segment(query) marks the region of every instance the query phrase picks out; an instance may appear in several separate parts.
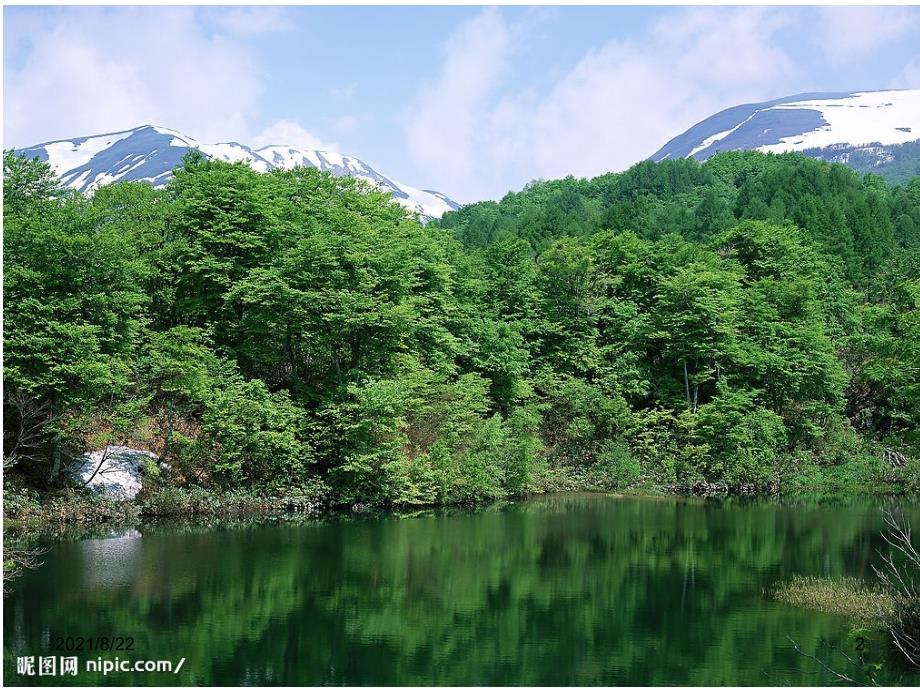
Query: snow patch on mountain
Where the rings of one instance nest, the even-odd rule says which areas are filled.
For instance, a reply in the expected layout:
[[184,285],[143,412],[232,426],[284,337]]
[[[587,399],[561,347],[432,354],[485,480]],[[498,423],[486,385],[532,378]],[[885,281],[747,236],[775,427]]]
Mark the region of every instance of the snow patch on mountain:
[[818,128],[795,137],[786,137],[774,144],[762,146],[760,150],[772,152],[818,148],[844,143],[856,146],[874,144],[892,145],[920,139],[920,90],[853,93],[849,98],[837,100],[811,100],[779,104],[774,109],[781,110],[800,108],[819,111],[826,124]]
[[120,132],[96,137],[86,137],[68,141],[52,142],[44,145],[48,161],[55,172],[72,170],[86,165],[92,158],[120,140],[130,136],[131,132]]

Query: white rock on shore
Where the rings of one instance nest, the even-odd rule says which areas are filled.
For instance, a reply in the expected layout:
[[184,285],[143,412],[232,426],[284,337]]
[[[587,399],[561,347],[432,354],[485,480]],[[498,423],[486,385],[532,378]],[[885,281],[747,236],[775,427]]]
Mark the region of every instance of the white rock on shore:
[[134,449],[124,446],[109,446],[103,449],[86,453],[68,467],[67,472],[78,485],[86,487],[92,493],[106,496],[119,501],[133,500],[142,488],[146,468],[151,460],[157,466],[158,456],[150,451]]

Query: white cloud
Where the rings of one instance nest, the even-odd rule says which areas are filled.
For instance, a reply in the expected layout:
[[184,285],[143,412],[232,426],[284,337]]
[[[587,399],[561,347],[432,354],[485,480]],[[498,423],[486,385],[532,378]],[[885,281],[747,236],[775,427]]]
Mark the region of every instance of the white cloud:
[[340,98],[350,98],[355,94],[356,90],[356,86],[354,84],[333,88],[330,92],[333,97]]
[[190,8],[121,8],[114,10],[80,8],[63,13],[55,23],[33,38],[31,49],[20,69],[5,67],[5,145],[25,145],[48,139],[123,129],[143,124],[160,124],[187,132],[203,140],[235,138],[246,133],[246,120],[254,114],[261,87],[253,64],[234,42],[218,35],[210,37],[203,35]]
[[[229,10],[225,16],[209,9],[207,15],[187,7],[140,7],[96,8],[85,7],[64,9],[46,18],[41,31],[34,31],[23,59],[4,64],[4,146],[24,146],[50,140],[126,129],[145,124],[161,125],[178,130],[203,142],[234,140],[249,144],[261,118],[262,76],[246,42],[237,35],[246,21],[261,32],[276,29],[280,14],[258,10]],[[296,123],[284,122],[271,127],[284,127],[299,143],[320,142]],[[5,35],[14,35],[29,27],[8,23]]]
[[243,36],[248,36],[284,30],[289,26],[284,7],[272,7],[252,6],[250,7],[220,8],[212,13],[209,12],[209,16],[216,25],[228,33]]
[[513,55],[510,37],[515,31],[496,10],[486,10],[458,30],[445,49],[445,58],[437,81],[420,92],[407,123],[407,138],[414,160],[426,176],[426,183],[464,200],[501,196],[511,184],[519,186],[532,177],[588,176],[623,168],[648,156],[676,134],[719,109],[742,102],[786,94],[797,71],[791,59],[775,45],[777,36],[789,21],[785,10],[750,8],[733,9],[684,9],[669,13],[637,41],[612,41],[585,55],[576,65],[560,76],[546,93],[500,94],[501,76],[512,68]]
[[910,60],[905,66],[901,73],[896,79],[892,85],[895,88],[920,88],[920,54]]
[[362,116],[351,114],[343,114],[332,119],[332,124],[335,129],[342,132],[350,132],[357,128],[357,127],[364,118]]
[[270,145],[288,145],[301,148],[331,151],[338,151],[338,144],[333,142],[325,142],[304,128],[296,122],[289,120],[280,120],[271,125],[250,139],[252,148],[259,148]]
[[648,156],[673,135],[727,105],[764,97],[770,86],[795,73],[789,58],[768,41],[785,23],[784,15],[760,10],[743,10],[728,14],[711,10],[693,10],[654,25],[650,41],[641,45],[613,42],[582,59],[569,74],[562,78],[533,114],[534,132],[532,136],[537,174],[546,176],[558,174],[562,162],[567,171],[579,175],[590,175],[627,166]]
[[838,6],[819,8],[820,18],[818,23],[817,42],[831,62],[842,63],[855,61],[903,36],[920,23],[920,13],[915,8],[883,6]]
[[494,89],[498,86],[512,49],[511,30],[496,9],[487,9],[464,23],[445,45],[443,62],[438,80],[422,90],[411,110],[407,132],[410,155],[425,170],[437,169],[443,165],[447,176],[441,184],[452,189],[461,185],[463,180],[479,172],[478,158],[483,145],[489,144],[479,136],[480,126]]

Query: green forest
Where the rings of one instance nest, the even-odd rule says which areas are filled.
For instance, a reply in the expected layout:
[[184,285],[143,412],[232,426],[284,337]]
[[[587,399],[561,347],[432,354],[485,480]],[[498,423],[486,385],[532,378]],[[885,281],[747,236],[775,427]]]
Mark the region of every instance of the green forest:
[[881,178],[794,154],[722,153],[701,164],[691,159],[639,164],[622,173],[532,183],[500,200],[471,204],[426,225],[367,183],[303,168],[266,174],[191,154],[164,188],[128,182],[102,187],[90,196],[61,189],[45,163],[4,152],[4,461],[7,483],[51,493],[66,486],[65,466],[82,452],[115,443],[151,450],[169,465],[168,472],[153,468],[145,492],[244,490],[265,495],[320,493],[333,505],[402,506],[477,502],[534,492],[571,489],[763,492],[765,491],[920,491],[920,177],[893,186]]
[[920,140],[884,147],[884,156],[856,147],[840,145],[824,149],[807,149],[802,152],[806,155],[826,159],[825,156],[831,156],[846,160],[847,166],[861,173],[869,172],[880,176],[894,184],[908,183],[914,177],[920,175]]

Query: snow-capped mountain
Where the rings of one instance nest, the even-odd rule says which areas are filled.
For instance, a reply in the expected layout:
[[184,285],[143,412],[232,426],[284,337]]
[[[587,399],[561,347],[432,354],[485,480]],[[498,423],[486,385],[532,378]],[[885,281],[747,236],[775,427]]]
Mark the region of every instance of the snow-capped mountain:
[[235,142],[212,144],[203,144],[190,137],[166,128],[147,125],[120,132],[50,142],[16,150],[21,154],[47,161],[66,186],[87,192],[116,181],[147,181],[156,186],[164,185],[189,149],[197,149],[210,158],[232,162],[243,161],[259,172],[266,172],[276,168],[288,169],[298,166],[314,167],[339,176],[351,176],[367,180],[388,192],[402,205],[426,219],[438,218],[447,211],[460,207],[457,203],[439,192],[414,188],[381,174],[359,159],[333,152],[303,149],[291,146],[273,145],[255,149]]
[[670,141],[650,158],[654,161],[686,157],[703,160],[720,151],[754,149],[767,152],[801,151],[807,155],[833,162],[852,163],[858,158],[862,167],[879,167],[891,162],[895,151],[903,144],[920,140],[920,89],[837,93],[815,93],[801,94],[762,103],[739,105],[720,112],[704,120]]

